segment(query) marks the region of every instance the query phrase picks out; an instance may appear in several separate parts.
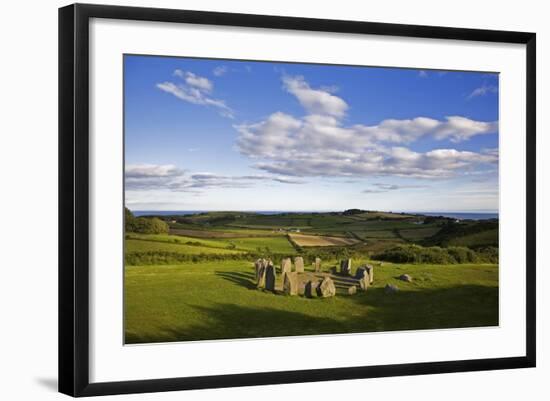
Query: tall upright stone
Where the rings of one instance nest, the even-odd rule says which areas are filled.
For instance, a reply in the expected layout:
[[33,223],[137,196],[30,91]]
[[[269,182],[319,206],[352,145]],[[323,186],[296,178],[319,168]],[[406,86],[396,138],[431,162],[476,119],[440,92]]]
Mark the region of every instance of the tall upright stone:
[[266,270],[267,266],[267,262],[265,259],[261,259],[256,271],[256,282],[257,288],[261,288],[265,287]]
[[267,262],[269,263],[268,264],[265,271],[265,289],[269,291],[275,291],[276,274],[276,270],[272,263]]
[[364,275],[364,277],[359,280],[359,284],[362,291],[367,291],[370,284],[370,279],[368,273]]
[[265,268],[266,264],[266,260],[261,258],[259,259],[257,259],[255,263],[255,277],[257,281],[259,277],[261,270]]
[[292,270],[291,258],[283,258],[281,264],[281,274],[283,275],[288,272],[291,272]]
[[317,288],[317,293],[319,297],[321,297],[325,298],[334,296],[336,293],[336,289],[335,285],[333,281],[330,277],[325,277],[322,281]]
[[298,280],[297,273],[295,272],[289,272],[284,274],[283,285],[283,292],[287,295],[297,295],[298,293]]
[[294,258],[295,270],[298,273],[303,273],[304,271],[304,264],[303,257],[299,256]]
[[321,259],[318,257],[315,258],[314,267],[314,271],[317,273],[321,272]]
[[347,260],[342,260],[340,264],[340,273],[344,275],[351,275],[351,268],[352,266],[351,259],[345,259]]
[[372,284],[374,280],[374,266],[370,265],[367,264],[366,267],[369,277],[369,283]]
[[363,278],[367,275],[368,275],[367,268],[368,267],[362,266],[360,267],[358,267],[356,271],[355,277],[357,280],[361,280]]
[[317,289],[318,283],[310,280],[310,281],[307,282],[305,286],[304,295],[309,298],[312,298],[317,296]]

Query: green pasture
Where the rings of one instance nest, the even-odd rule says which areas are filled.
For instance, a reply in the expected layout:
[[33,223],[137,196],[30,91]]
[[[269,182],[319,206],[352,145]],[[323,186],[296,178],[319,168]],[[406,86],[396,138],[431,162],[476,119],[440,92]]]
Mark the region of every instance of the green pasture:
[[[490,326],[498,325],[498,265],[402,265],[385,263],[382,267],[375,267],[375,283],[367,291],[351,296],[339,292],[336,297],[325,299],[280,295],[255,289],[253,263],[249,260],[217,261],[156,266],[125,266],[125,343],[160,342],[342,333]],[[394,294],[385,294],[383,287],[389,283],[396,284],[401,290]],[[405,272],[414,278],[410,284],[396,278]],[[323,262],[324,271],[337,261]],[[148,241],[127,240],[133,246]],[[365,260],[353,260],[354,267]],[[175,247],[185,245],[155,243]]]
[[125,241],[126,249],[126,253],[160,252],[170,252],[193,255],[204,254],[236,254],[243,253],[243,251],[206,246],[192,245],[173,243],[162,241],[156,241],[136,239],[128,239]]
[[449,241],[449,245],[458,246],[466,246],[470,247],[475,246],[493,245],[498,243],[498,229],[492,229],[494,230],[489,230],[454,238]]
[[252,237],[221,238],[215,239],[210,239],[164,234],[136,234],[132,233],[127,235],[127,250],[130,252],[155,251],[190,252],[194,254],[203,252],[206,253],[223,253],[239,251],[256,251],[259,249],[264,250],[268,247],[270,252],[277,253],[295,254],[295,250],[289,242],[286,236]]

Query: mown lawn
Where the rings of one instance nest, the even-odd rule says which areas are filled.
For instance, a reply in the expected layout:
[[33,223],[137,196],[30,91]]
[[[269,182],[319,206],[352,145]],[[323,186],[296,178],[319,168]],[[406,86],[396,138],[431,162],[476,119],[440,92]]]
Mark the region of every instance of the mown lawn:
[[[353,296],[341,294],[329,299],[308,299],[303,297],[278,295],[255,289],[252,261],[232,261],[189,263],[174,266],[126,266],[125,271],[125,343],[159,342],[340,333],[490,326],[498,325],[498,265],[399,265],[387,264],[375,268],[375,283],[366,293],[360,292]],[[396,284],[401,290],[395,294],[385,294],[383,288],[388,283]],[[407,283],[396,279],[403,272],[413,276],[413,282]],[[353,261],[354,270],[361,261]],[[323,270],[332,264],[323,262]]]

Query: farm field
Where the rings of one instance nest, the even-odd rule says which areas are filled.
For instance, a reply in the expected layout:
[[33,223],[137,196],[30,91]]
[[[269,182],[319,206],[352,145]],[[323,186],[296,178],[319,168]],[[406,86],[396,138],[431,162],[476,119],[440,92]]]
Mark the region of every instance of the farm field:
[[129,239],[125,241],[127,253],[154,252],[169,252],[185,254],[235,254],[242,253],[242,251],[234,250],[230,249],[216,248],[208,246],[179,244],[177,243],[170,243],[163,241],[140,240]]
[[353,238],[334,237],[328,236],[309,235],[299,234],[289,234],[290,239],[295,242],[298,246],[307,247],[313,247],[336,246],[344,246],[353,245],[361,241],[359,241]]

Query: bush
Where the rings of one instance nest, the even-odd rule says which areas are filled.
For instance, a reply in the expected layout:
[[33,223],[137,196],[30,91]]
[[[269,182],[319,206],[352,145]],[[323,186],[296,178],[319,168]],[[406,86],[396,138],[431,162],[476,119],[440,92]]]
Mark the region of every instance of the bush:
[[448,247],[447,251],[451,257],[455,259],[456,263],[474,263],[478,262],[478,258],[475,252],[469,248],[463,247]]
[[485,247],[477,250],[476,254],[477,253],[479,261],[485,263],[499,263],[499,252],[498,248],[494,247]]
[[135,217],[129,209],[125,207],[125,231],[146,234],[167,234],[169,230],[169,225],[160,219],[155,217],[150,218],[140,217]]
[[373,255],[373,259],[387,261],[395,263],[426,264],[445,264],[468,263],[498,263],[498,249],[490,247],[477,252],[465,247],[451,247],[447,248],[435,247],[424,247],[416,245],[400,245],[383,251],[377,254]]

